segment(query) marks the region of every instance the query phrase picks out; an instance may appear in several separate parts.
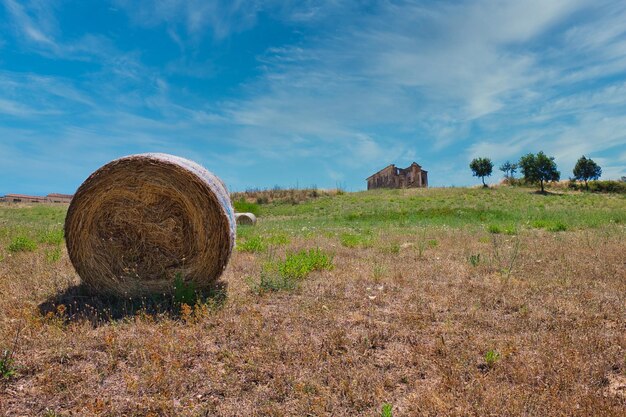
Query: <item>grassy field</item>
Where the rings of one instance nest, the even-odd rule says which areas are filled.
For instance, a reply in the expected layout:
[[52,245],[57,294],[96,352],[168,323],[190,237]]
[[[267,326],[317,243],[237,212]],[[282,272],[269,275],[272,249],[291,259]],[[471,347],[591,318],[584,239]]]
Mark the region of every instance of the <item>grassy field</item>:
[[572,192],[539,195],[528,189],[503,187],[494,189],[461,189],[396,190],[324,195],[294,204],[287,202],[260,205],[258,226],[238,229],[238,246],[223,277],[224,286],[209,294],[196,295],[188,288],[177,289],[175,295],[136,300],[102,298],[83,292],[63,245],[64,206],[0,206],[0,415],[17,416],[161,416],[512,416],[624,416],[626,409],[626,196]]

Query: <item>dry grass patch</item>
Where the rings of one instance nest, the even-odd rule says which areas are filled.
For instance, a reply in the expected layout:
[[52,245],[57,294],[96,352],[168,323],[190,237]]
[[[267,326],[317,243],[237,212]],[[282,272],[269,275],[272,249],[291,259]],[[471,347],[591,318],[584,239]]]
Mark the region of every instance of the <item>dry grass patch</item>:
[[[344,247],[330,225],[307,237],[292,233],[288,244],[272,246],[274,261],[284,262],[288,256],[315,248],[332,255],[332,269],[309,273],[292,291],[256,293],[246,277],[259,277],[269,253],[236,251],[224,275],[227,296],[221,303],[200,302],[179,310],[160,300],[161,311],[140,305],[114,318],[72,314],[71,299],[42,314],[41,305],[78,283],[64,250],[58,262],[48,263],[43,250],[10,254],[0,264],[0,350],[10,348],[18,330],[22,329],[12,356],[15,374],[0,381],[0,415],[72,415],[291,416],[296,415],[379,416],[385,403],[391,406],[393,416],[490,415],[620,416],[625,412],[626,400],[622,394],[626,368],[625,229],[619,225],[556,232],[521,227],[516,235],[490,233],[482,226],[467,229],[415,226],[384,229],[388,240],[378,241],[380,229],[374,229],[375,246]],[[255,233],[265,236],[284,229],[262,226]],[[470,255],[481,255],[476,266],[469,261]],[[399,244],[400,250],[380,249]]]

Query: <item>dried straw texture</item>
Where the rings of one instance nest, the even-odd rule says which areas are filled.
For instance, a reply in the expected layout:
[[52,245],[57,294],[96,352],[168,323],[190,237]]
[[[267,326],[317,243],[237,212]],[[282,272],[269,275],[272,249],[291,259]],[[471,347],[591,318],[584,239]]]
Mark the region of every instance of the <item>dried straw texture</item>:
[[257,220],[256,216],[252,213],[235,213],[236,223],[239,225],[255,225],[257,221]]
[[66,243],[70,259],[85,285],[98,292],[122,295],[140,295],[154,293],[169,293],[173,291],[175,277],[179,274],[185,282],[193,282],[196,289],[206,289],[212,287],[227,265],[235,240],[235,219],[228,192],[219,178],[192,161],[166,154],[140,154],[117,159],[105,165],[92,174],[78,189],[69,207],[65,224]]

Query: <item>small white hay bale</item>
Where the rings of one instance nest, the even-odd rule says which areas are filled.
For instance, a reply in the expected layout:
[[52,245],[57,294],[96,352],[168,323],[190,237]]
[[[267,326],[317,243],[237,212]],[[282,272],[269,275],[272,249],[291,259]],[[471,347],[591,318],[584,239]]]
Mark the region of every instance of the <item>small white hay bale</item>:
[[236,223],[239,225],[255,225],[257,221],[257,220],[256,216],[252,213],[235,213]]
[[89,176],[77,191],[69,207],[65,223],[66,243],[70,259],[85,285],[98,292],[122,295],[135,295],[173,292],[175,278],[179,273],[185,282],[192,282],[197,289],[207,289],[213,287],[227,265],[235,241],[236,227],[234,213],[226,187],[220,179],[195,162],[168,154],[140,154],[120,158],[105,165]]

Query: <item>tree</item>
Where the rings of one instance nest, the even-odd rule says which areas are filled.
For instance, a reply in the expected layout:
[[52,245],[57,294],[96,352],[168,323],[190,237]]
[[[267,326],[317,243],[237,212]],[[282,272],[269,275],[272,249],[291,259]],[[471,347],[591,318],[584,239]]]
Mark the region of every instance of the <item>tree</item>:
[[526,181],[532,183],[540,183],[541,193],[545,193],[544,188],[544,182],[553,181],[558,181],[560,178],[560,173],[557,169],[557,165],[554,161],[554,157],[548,157],[541,150],[537,155],[530,153],[522,157],[518,164]]
[[469,166],[473,172],[473,176],[480,177],[482,178],[483,187],[487,187],[487,186],[484,180],[484,176],[489,176],[492,174],[493,164],[489,158],[476,158],[471,161]]
[[505,178],[509,179],[510,178],[514,178],[514,175],[518,168],[518,165],[507,160],[504,164],[501,165],[499,169],[504,172],[505,176]]
[[577,162],[575,166],[573,171],[575,180],[584,181],[586,189],[588,190],[588,180],[597,180],[601,176],[602,172],[601,167],[596,164],[592,159],[588,158],[583,155]]

